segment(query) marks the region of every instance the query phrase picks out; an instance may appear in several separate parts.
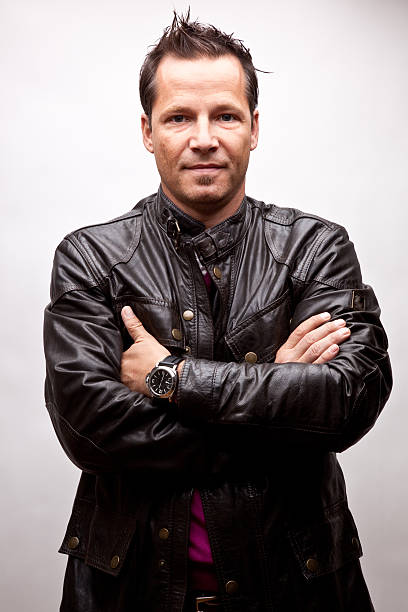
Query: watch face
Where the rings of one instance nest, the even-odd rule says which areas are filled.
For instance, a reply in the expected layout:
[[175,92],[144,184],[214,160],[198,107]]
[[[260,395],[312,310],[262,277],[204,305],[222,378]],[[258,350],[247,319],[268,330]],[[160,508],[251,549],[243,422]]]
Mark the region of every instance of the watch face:
[[160,367],[151,373],[149,380],[149,386],[151,390],[155,395],[160,396],[165,396],[170,393],[173,388],[175,376],[169,371],[162,367]]

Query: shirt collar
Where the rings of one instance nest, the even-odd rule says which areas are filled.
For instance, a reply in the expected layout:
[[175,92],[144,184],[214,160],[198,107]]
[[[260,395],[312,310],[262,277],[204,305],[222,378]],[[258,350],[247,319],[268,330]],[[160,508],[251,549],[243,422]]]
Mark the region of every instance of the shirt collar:
[[249,203],[245,195],[239,208],[235,214],[213,227],[206,229],[204,224],[185,213],[169,199],[160,187],[156,195],[155,207],[158,224],[171,240],[176,249],[181,249],[187,244],[192,245],[206,263],[216,259],[233,248],[245,236],[249,223]]

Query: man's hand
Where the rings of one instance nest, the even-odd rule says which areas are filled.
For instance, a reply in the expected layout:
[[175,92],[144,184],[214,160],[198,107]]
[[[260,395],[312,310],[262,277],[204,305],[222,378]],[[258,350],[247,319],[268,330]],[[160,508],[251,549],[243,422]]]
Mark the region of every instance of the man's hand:
[[145,380],[146,376],[156,364],[156,363],[170,354],[168,350],[162,345],[150,334],[145,329],[140,321],[129,306],[125,306],[121,312],[122,319],[130,335],[134,339],[134,344],[127,350],[123,353],[121,363],[121,382],[127,386],[130,390],[141,393],[145,395],[149,395]]
[[276,355],[275,363],[299,362],[319,364],[326,363],[336,356],[339,351],[339,344],[345,340],[350,336],[350,330],[345,327],[345,321],[341,319],[329,322],[330,314],[326,312],[315,315],[309,318],[300,324],[290,335],[287,341],[281,346]]

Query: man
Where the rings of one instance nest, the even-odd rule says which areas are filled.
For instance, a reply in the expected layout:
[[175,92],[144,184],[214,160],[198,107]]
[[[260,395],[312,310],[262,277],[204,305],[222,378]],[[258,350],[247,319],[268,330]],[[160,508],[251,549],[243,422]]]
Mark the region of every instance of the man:
[[240,42],[216,30],[177,16],[148,56],[141,70],[142,130],[145,147],[154,154],[161,180],[159,192],[140,201],[132,211],[107,223],[80,229],[66,236],[55,252],[50,304],[45,309],[46,401],[57,435],[69,457],[83,471],[61,551],[69,555],[61,608],[62,612],[177,611],[183,610],[365,612],[373,609],[358,560],[363,551],[348,507],[343,477],[335,455],[359,440],[373,425],[391,390],[391,377],[386,336],[379,320],[379,308],[372,289],[362,283],[357,257],[344,229],[316,216],[259,202],[245,195],[245,177],[250,154],[258,140],[257,79],[249,52]]

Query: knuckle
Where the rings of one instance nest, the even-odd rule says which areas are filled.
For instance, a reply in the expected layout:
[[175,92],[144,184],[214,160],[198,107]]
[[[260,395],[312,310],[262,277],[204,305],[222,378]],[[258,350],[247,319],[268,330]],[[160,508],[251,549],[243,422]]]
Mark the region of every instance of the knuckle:
[[316,333],[314,332],[310,332],[306,334],[305,339],[307,343],[311,346],[316,343],[318,339]]
[[315,358],[319,357],[321,352],[321,348],[319,343],[318,342],[314,342],[309,348],[308,351],[311,356]]
[[303,337],[304,335],[304,331],[301,325],[293,331],[291,335],[293,340],[296,342],[300,341]]

